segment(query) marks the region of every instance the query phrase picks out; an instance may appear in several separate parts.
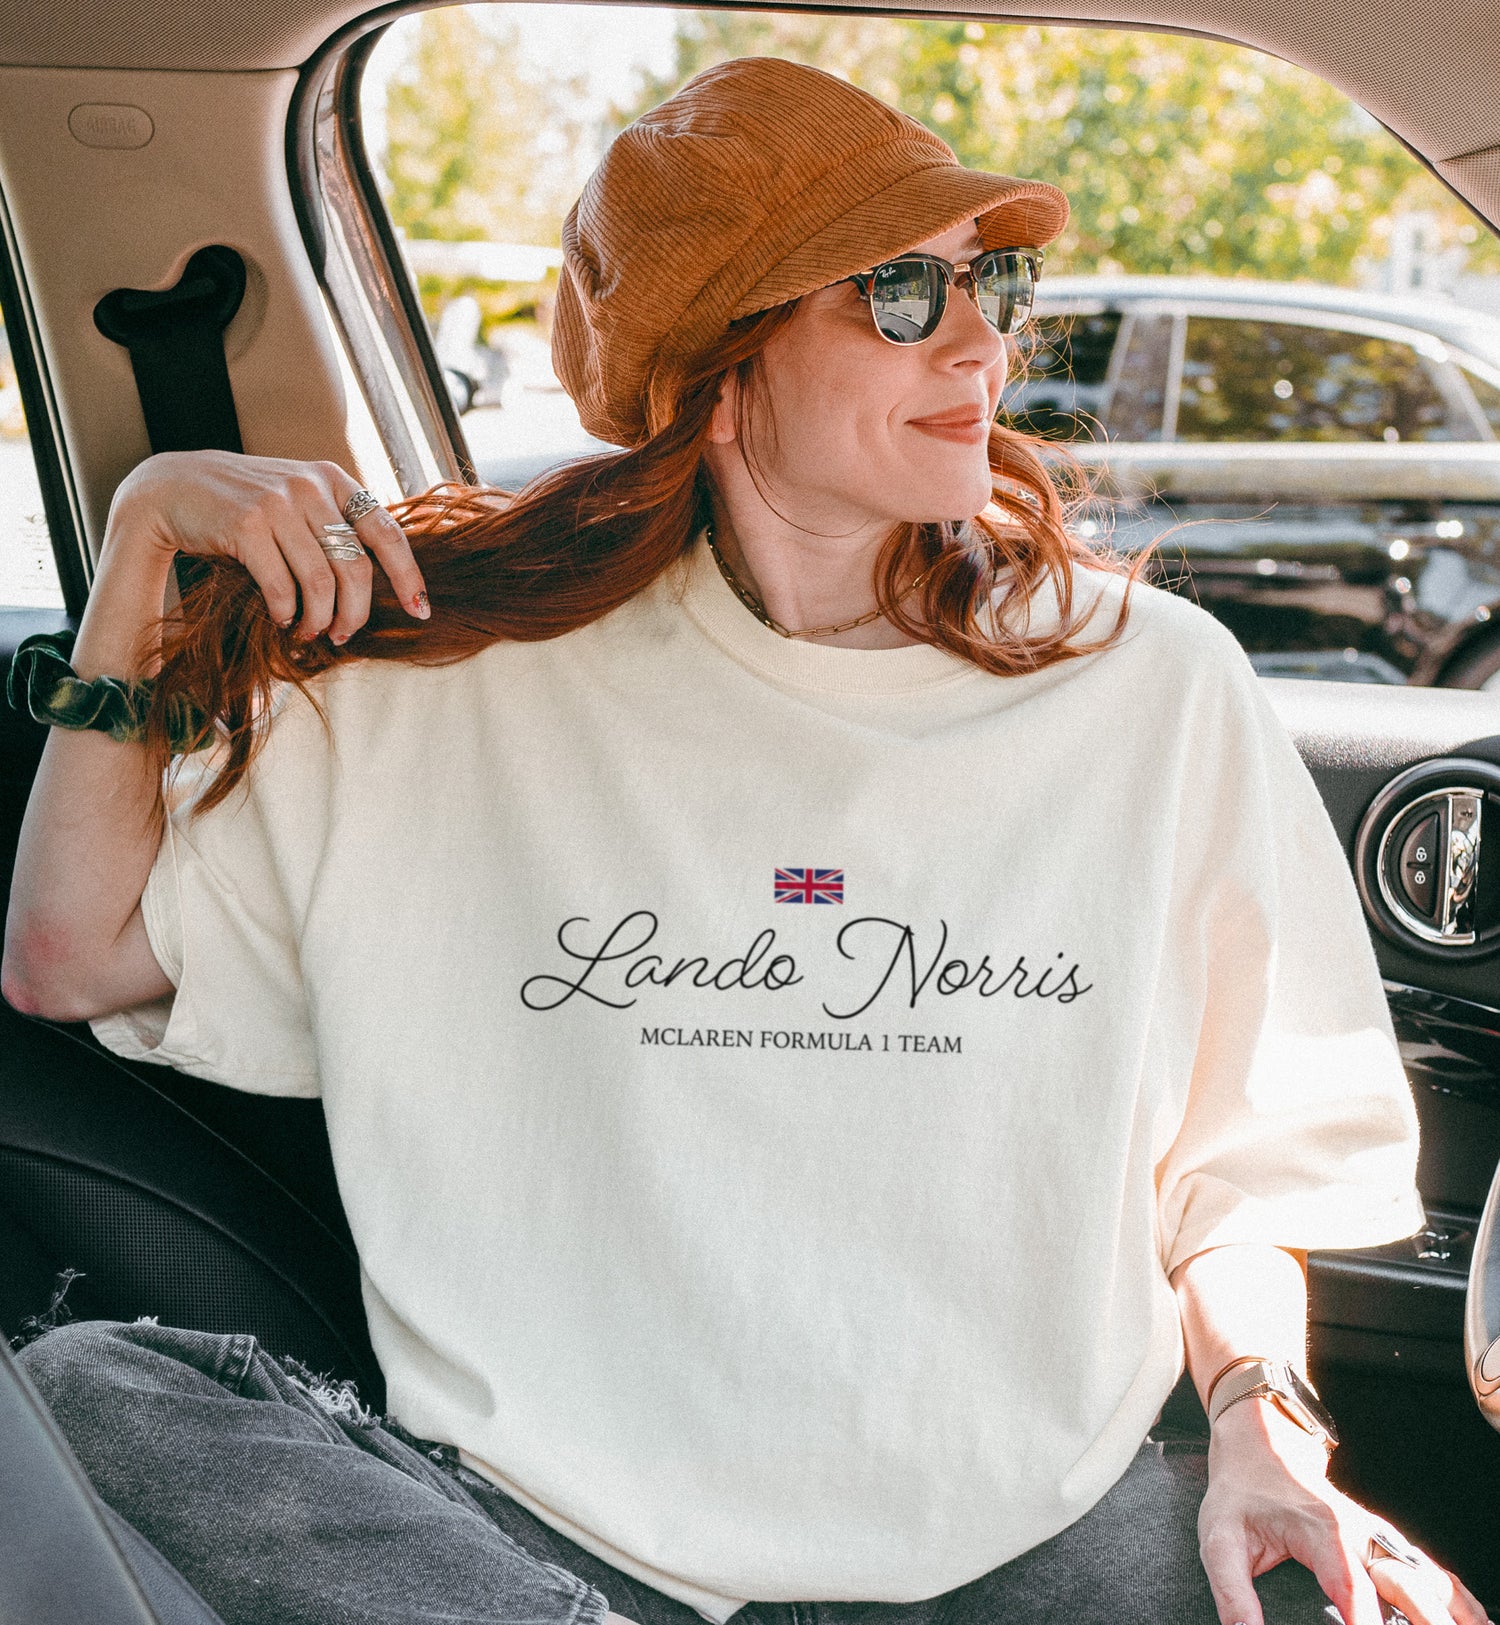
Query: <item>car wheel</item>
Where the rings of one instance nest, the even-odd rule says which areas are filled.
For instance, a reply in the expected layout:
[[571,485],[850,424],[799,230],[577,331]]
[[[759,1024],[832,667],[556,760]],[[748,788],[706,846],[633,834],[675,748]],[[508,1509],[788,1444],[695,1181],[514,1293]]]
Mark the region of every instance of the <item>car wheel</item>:
[[1500,693],[1500,639],[1493,639],[1482,644],[1474,651],[1463,656],[1444,671],[1439,681],[1439,686],[1479,690]]

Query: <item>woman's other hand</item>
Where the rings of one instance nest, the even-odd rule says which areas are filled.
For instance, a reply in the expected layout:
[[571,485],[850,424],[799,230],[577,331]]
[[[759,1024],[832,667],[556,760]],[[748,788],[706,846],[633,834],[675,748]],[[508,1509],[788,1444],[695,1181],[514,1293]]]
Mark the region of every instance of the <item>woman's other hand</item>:
[[320,546],[326,525],[342,523],[342,509],[360,484],[337,464],[260,457],[216,451],[160,453],[139,464],[117,489],[103,547],[149,546],[170,554],[233,558],[246,568],[259,586],[273,620],[284,627],[298,621],[297,637],[307,642],[326,632],[333,644],[342,644],[367,621],[370,610],[374,560],[384,569],[402,606],[415,618],[426,619],[430,612],[423,579],[401,525],[381,506],[358,520],[354,528],[368,556],[331,561]]
[[[1453,1574],[1423,1554],[1417,1567],[1387,1556],[1367,1564],[1373,1533],[1392,1533],[1391,1526],[1329,1483],[1325,1447],[1266,1400],[1244,1400],[1224,1410],[1211,1431],[1208,1487],[1199,1514],[1200,1551],[1222,1625],[1265,1625],[1252,1580],[1289,1558],[1311,1570],[1348,1625],[1382,1625],[1381,1599],[1399,1609],[1415,1625],[1486,1625],[1486,1610]],[[1411,1545],[1398,1535],[1397,1546]]]

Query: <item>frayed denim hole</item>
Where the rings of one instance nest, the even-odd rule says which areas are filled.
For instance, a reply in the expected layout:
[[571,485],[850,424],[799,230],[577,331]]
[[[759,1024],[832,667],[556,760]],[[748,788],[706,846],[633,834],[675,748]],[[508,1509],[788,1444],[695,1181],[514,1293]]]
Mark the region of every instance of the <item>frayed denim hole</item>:
[[362,1429],[370,1429],[380,1425],[381,1419],[360,1400],[357,1386],[352,1380],[335,1378],[328,1374],[315,1373],[303,1362],[291,1355],[277,1356],[277,1363],[284,1374],[316,1404],[332,1420]]
[[10,1339],[10,1349],[18,1351],[72,1320],[74,1315],[65,1300],[74,1282],[86,1278],[85,1273],[71,1268],[64,1268],[55,1278],[50,1300],[46,1308],[40,1314],[25,1317],[21,1320],[17,1335]]

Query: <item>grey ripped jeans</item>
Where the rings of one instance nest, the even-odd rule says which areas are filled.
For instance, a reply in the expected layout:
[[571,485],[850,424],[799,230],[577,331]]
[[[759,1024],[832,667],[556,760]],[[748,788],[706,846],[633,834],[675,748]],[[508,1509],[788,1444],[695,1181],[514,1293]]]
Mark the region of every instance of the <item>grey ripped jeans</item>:
[[[366,1412],[351,1393],[268,1356],[252,1337],[180,1330],[145,1323],[76,1322],[47,1333],[19,1354],[103,1499],[167,1556],[230,1625],[599,1625],[607,1609],[646,1625],[702,1625],[696,1611],[627,1576],[551,1530],[487,1481],[461,1466],[452,1448],[417,1439]],[[1057,1536],[971,1583],[922,1602],[749,1603],[733,1617],[737,1625],[1214,1625],[1217,1617],[1197,1551],[1196,1518],[1208,1471],[1202,1450],[1161,1449],[1148,1439],[1118,1482],[1093,1509]],[[1256,1582],[1268,1625],[1327,1625],[1340,1619],[1307,1571],[1288,1561]]]

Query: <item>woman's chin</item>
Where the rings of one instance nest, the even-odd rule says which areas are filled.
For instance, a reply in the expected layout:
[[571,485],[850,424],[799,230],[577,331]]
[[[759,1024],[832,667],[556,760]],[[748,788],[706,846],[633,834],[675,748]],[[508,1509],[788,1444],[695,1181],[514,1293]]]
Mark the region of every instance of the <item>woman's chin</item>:
[[993,499],[992,479],[986,467],[984,480],[955,481],[940,488],[931,488],[920,493],[910,492],[905,507],[909,522],[927,524],[949,521],[962,522],[975,517],[983,512]]

